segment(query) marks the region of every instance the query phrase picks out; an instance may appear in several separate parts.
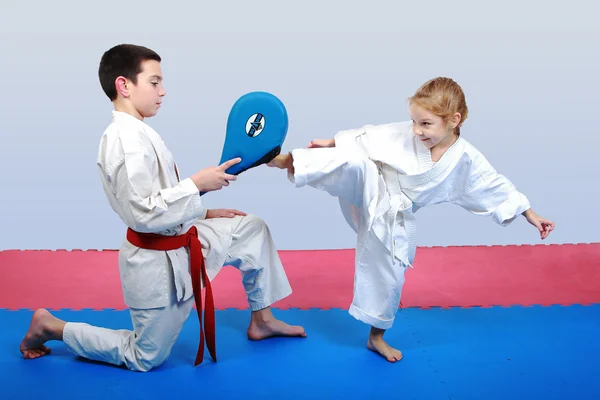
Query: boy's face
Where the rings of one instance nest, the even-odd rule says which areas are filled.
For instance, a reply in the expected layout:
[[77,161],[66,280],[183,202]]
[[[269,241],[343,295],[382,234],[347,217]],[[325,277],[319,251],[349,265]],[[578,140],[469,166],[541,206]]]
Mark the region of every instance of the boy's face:
[[430,149],[439,144],[444,143],[452,139],[454,132],[452,125],[458,117],[455,114],[448,125],[441,117],[434,114],[422,107],[416,104],[410,104],[410,113],[413,124],[413,132],[426,147]]
[[148,118],[156,115],[162,101],[162,97],[166,94],[162,84],[163,78],[160,63],[153,60],[147,60],[142,63],[142,71],[137,77],[137,84],[127,83],[132,86],[129,89],[129,98],[139,116],[143,118]]

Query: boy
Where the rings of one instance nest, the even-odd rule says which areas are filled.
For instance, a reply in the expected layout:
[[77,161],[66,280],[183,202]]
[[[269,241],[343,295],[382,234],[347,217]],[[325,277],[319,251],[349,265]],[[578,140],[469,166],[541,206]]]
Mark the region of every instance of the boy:
[[[62,340],[70,351],[85,358],[123,366],[135,371],[148,371],[161,365],[168,357],[195,300],[200,315],[202,309],[200,290],[206,285],[206,333],[209,350],[215,360],[211,281],[225,264],[239,268],[252,313],[247,335],[250,340],[259,340],[274,336],[307,337],[301,326],[291,326],[274,318],[269,305],[291,294],[291,289],[268,228],[261,219],[235,210],[207,210],[203,206],[198,192],[219,190],[237,177],[225,173],[226,169],[242,160],[237,159],[200,171],[182,181],[171,154],[158,134],[143,121],[156,114],[166,93],[162,85],[161,58],[156,52],[142,46],[123,44],[109,49],[102,57],[99,68],[99,79],[104,92],[114,104],[113,119],[101,138],[97,163],[105,193],[112,208],[129,228],[119,251],[119,265],[125,302],[130,309],[134,331],[112,330],[79,323],[61,321],[43,309],[35,311],[28,331],[19,347],[25,359],[39,358],[51,352],[44,344],[49,340]],[[203,349],[202,320],[201,339],[196,365],[202,361]]]

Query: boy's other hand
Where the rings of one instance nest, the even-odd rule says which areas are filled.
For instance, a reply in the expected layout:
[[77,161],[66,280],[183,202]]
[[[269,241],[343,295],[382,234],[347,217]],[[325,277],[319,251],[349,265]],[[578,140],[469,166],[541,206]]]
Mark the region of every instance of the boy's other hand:
[[208,209],[206,215],[206,219],[215,218],[232,218],[237,215],[242,216],[246,216],[246,213],[243,212],[238,210],[232,209]]

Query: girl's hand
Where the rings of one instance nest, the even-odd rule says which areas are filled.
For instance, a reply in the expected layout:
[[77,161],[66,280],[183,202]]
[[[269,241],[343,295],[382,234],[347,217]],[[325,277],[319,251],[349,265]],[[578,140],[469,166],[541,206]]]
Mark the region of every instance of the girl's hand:
[[309,143],[308,148],[318,148],[331,147],[335,147],[335,139],[331,138],[333,139],[318,139],[314,140]]
[[541,240],[543,240],[549,236],[550,232],[554,230],[555,226],[554,222],[543,218],[534,213],[531,209],[530,209],[523,213],[523,214],[529,223],[536,227],[540,233]]

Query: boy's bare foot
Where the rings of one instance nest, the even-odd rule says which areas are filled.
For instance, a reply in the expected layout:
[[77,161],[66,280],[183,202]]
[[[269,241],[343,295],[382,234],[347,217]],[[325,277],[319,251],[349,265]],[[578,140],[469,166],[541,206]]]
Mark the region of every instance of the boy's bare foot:
[[41,357],[49,354],[51,350],[44,345],[48,340],[62,340],[62,334],[65,322],[58,319],[52,315],[45,309],[39,309],[34,312],[29,329],[20,345],[20,350],[24,359],[32,359]]
[[299,326],[291,326],[275,318],[271,312],[270,307],[262,310],[253,312],[247,334],[249,339],[254,340],[262,340],[268,338],[277,336],[300,337],[307,337],[306,333],[303,327]]
[[372,327],[371,331],[367,345],[368,349],[377,353],[378,353],[385,358],[390,362],[394,362],[402,360],[402,352],[389,346],[383,339],[383,333],[386,331],[376,328]]

